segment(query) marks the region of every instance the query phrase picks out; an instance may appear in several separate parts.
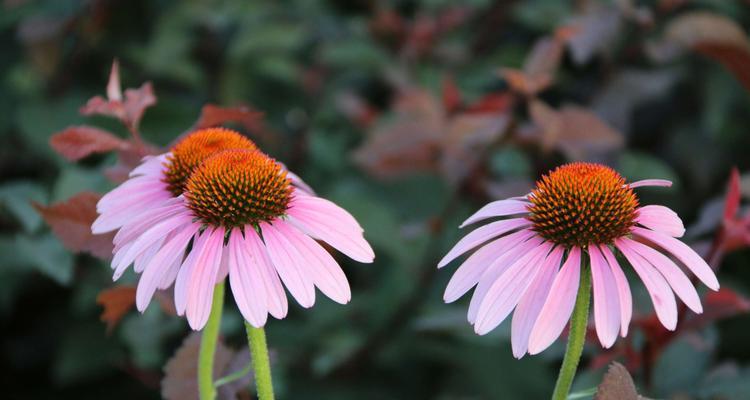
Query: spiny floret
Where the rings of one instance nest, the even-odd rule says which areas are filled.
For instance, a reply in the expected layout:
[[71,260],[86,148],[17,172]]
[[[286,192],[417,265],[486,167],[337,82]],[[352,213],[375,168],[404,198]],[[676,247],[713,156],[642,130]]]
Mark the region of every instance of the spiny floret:
[[226,228],[240,227],[248,224],[255,225],[263,221],[268,222],[286,213],[292,190],[291,183],[285,170],[274,160],[259,151],[234,149],[220,152],[205,160],[190,177],[187,183],[185,195],[189,207],[202,222],[212,226],[222,226]]
[[178,196],[184,192],[188,178],[203,161],[217,152],[229,149],[239,149],[256,150],[257,146],[252,141],[235,131],[223,128],[209,128],[199,130],[189,134],[171,149],[171,154],[167,157],[165,180],[170,191],[174,196]]
[[559,167],[541,178],[529,198],[532,204],[529,209],[534,230],[544,238],[567,247],[576,246],[586,246],[590,244],[608,244],[617,238],[627,235],[634,223],[638,201],[634,193],[625,183],[625,179],[611,168],[596,163],[573,163]]

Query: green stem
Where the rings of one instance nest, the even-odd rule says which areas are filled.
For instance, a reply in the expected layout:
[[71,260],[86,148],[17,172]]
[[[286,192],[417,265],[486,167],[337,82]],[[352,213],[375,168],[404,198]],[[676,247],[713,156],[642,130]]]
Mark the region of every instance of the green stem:
[[255,328],[245,321],[245,325],[250,349],[252,357],[257,392],[259,400],[273,400],[274,396],[270,363],[264,328]]
[[211,310],[207,323],[202,332],[198,364],[198,381],[200,400],[214,400],[216,396],[216,390],[213,380],[213,373],[214,357],[218,339],[221,318],[224,300],[224,281],[215,286]]
[[581,268],[581,277],[575,305],[571,319],[567,346],[562,364],[552,397],[553,400],[566,400],[574,379],[584,346],[588,320],[590,297],[590,282],[591,280],[589,267],[586,263],[582,263]]

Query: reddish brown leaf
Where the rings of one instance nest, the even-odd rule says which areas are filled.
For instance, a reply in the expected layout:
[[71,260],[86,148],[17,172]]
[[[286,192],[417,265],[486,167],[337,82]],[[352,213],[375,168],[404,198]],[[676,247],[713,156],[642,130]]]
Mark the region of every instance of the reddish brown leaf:
[[46,206],[34,202],[33,205],[63,244],[69,249],[76,252],[87,252],[99,258],[106,259],[111,257],[113,248],[112,241],[114,233],[95,235],[91,234],[91,225],[97,217],[96,204],[101,196],[91,192],[81,192],[66,201]]
[[70,126],[64,130],[53,135],[50,139],[50,144],[53,149],[67,159],[73,161],[79,160],[93,153],[104,153],[116,150],[122,150],[129,147],[129,143],[104,130],[88,126]]
[[739,81],[750,91],[750,84],[750,40],[739,24],[729,18],[709,12],[700,11],[681,14],[669,24],[665,31],[666,40],[681,47],[691,49],[719,62],[736,76]]
[[449,121],[442,143],[443,150],[440,162],[443,174],[450,182],[457,183],[465,177],[478,163],[482,154],[481,150],[501,137],[505,130],[510,119],[508,114],[493,113],[477,114],[459,114]]
[[740,176],[738,169],[735,166],[731,171],[725,203],[723,217],[725,221],[734,219],[739,209],[741,197]]
[[594,5],[589,7],[581,14],[574,17],[567,26],[574,32],[567,40],[567,45],[570,50],[573,61],[578,65],[582,65],[590,61],[595,55],[606,53],[612,48],[612,44],[617,37],[622,26],[621,12],[616,7],[610,7]]
[[259,128],[259,123],[263,117],[263,113],[255,110],[247,106],[243,105],[232,107],[222,107],[211,104],[207,104],[202,109],[200,118],[196,123],[196,129],[199,129],[218,126],[231,122],[239,123],[249,130],[255,130]]
[[[112,99],[105,99],[100,96],[96,96],[90,99],[79,111],[82,115],[103,115],[113,117],[118,119],[131,130],[136,130],[145,111],[149,107],[156,104],[156,100],[151,83],[147,82],[137,89],[126,89],[124,95],[124,100]],[[111,94],[117,94],[114,90]]]
[[[164,378],[161,382],[161,396],[167,400],[198,400],[198,355],[200,351],[201,332],[193,332],[183,341],[181,346],[164,367]],[[219,339],[214,356],[214,380],[243,368],[249,361],[249,355],[238,353],[230,349]],[[245,378],[245,385],[227,385],[228,387],[221,386],[219,390],[223,398],[236,399],[236,392],[247,389],[249,381]],[[228,394],[227,389],[231,389]]]
[[462,103],[460,90],[456,84],[454,79],[450,76],[446,76],[442,82],[442,97],[443,107],[447,113],[451,113],[456,112],[460,108]]
[[533,96],[542,91],[551,85],[553,81],[561,60],[563,52],[563,40],[556,37],[545,37],[537,41],[525,61],[522,70],[518,70],[509,68],[504,68],[500,70],[500,74],[507,82],[512,89],[517,92],[527,96]]
[[621,363],[613,362],[610,366],[601,383],[598,387],[594,400],[634,400],[643,399],[638,394],[632,378],[626,368]]
[[136,290],[135,286],[123,285],[102,290],[97,296],[96,302],[104,308],[100,317],[101,321],[106,323],[108,332],[111,332],[114,328],[129,310],[134,307]]
[[714,292],[712,291],[707,293],[704,300],[704,312],[691,319],[686,325],[692,329],[696,329],[713,322],[750,312],[750,300],[731,289],[727,288],[722,288],[718,291]]
[[336,96],[336,103],[338,110],[351,120],[351,122],[362,128],[366,128],[370,126],[378,116],[378,111],[367,103],[366,101],[356,94],[352,92],[344,91]]
[[541,128],[542,132],[541,143],[543,148],[547,150],[558,148],[571,159],[586,159],[596,155],[615,150],[623,146],[624,140],[623,136],[590,111],[584,108],[573,105],[567,105],[559,110],[555,110],[543,102],[535,99],[530,102],[530,113],[535,124]]

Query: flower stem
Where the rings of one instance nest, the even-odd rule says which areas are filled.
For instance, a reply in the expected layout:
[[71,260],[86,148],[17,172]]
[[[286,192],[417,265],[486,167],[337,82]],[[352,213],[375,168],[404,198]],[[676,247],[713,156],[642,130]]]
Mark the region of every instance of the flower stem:
[[257,393],[260,400],[273,400],[274,396],[271,371],[268,350],[266,340],[265,332],[263,328],[255,328],[245,320],[245,325],[250,349],[252,357]]
[[200,400],[214,400],[216,396],[216,390],[213,380],[213,373],[214,357],[219,334],[219,330],[224,300],[224,281],[215,286],[211,310],[207,323],[202,332],[198,364],[198,381]]
[[566,400],[572,384],[580,359],[583,350],[587,328],[590,298],[590,270],[587,264],[583,263],[581,266],[581,277],[575,305],[571,319],[567,345],[563,361],[552,397],[553,400]]

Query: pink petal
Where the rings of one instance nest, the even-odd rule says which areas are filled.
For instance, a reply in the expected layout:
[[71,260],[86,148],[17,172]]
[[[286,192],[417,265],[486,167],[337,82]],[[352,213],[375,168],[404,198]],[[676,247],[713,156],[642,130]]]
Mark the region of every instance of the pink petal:
[[483,302],[485,297],[489,290],[499,277],[515,262],[523,255],[531,251],[542,244],[543,240],[537,236],[532,236],[532,238],[522,243],[503,254],[492,263],[481,276],[471,299],[468,311],[467,319],[473,325],[476,321],[480,307]]
[[543,305],[546,300],[560,265],[564,251],[563,246],[558,246],[549,254],[541,265],[539,273],[519,302],[513,314],[511,335],[513,355],[519,359],[527,353],[529,336]]
[[314,190],[296,174],[291,172],[287,170],[287,176],[293,184],[297,189],[305,194],[314,196],[315,194]]
[[531,222],[524,218],[518,218],[492,222],[477,229],[471,232],[460,240],[443,258],[438,264],[438,268],[441,268],[466,252],[476,247],[489,240],[504,234],[513,230],[531,225]]
[[323,249],[320,245],[308,236],[305,235],[289,224],[280,221],[274,225],[285,236],[298,252],[301,258],[299,262],[306,265],[316,286],[327,296],[333,300],[341,304],[347,304],[351,299],[351,293],[347,278],[340,267],[327,251]]
[[139,311],[143,312],[146,308],[151,300],[156,289],[162,282],[165,276],[170,275],[170,270],[176,263],[176,261],[181,261],[185,250],[191,239],[201,226],[198,224],[191,224],[178,232],[165,243],[163,247],[154,255],[146,266],[138,284],[136,295],[136,305]]
[[167,162],[167,158],[172,154],[170,153],[165,153],[160,155],[154,156],[150,156],[144,157],[141,164],[130,172],[129,176],[133,177],[141,175],[161,175],[166,168],[164,164]]
[[456,271],[448,283],[444,295],[444,301],[448,303],[455,301],[478,283],[480,278],[493,262],[510,249],[522,243],[535,234],[532,230],[522,230],[495,240],[485,245],[479,249],[466,260]]
[[461,224],[460,229],[468,225],[488,218],[518,214],[524,214],[528,213],[529,202],[514,200],[499,200],[487,204]]
[[627,335],[629,324],[632,317],[632,297],[629,285],[626,277],[610,248],[606,245],[600,245],[599,248],[605,257],[614,277],[617,287],[619,299],[621,320],[620,325],[620,333],[622,337],[626,337]]
[[664,233],[674,237],[680,237],[684,235],[685,229],[681,220],[675,212],[666,207],[658,205],[651,205],[642,207],[637,210],[638,214],[635,220],[639,224],[652,230]]
[[621,321],[618,289],[612,272],[603,256],[596,245],[589,245],[588,249],[591,263],[592,282],[594,297],[594,315],[597,334],[600,342],[604,348],[608,348],[613,345],[617,337]]
[[538,273],[539,269],[537,263],[545,258],[552,247],[552,243],[543,243],[523,256],[505,270],[489,289],[479,309],[474,327],[477,334],[482,335],[487,333],[496,327],[509,315]]
[[311,307],[315,301],[315,296],[314,283],[311,277],[306,271],[306,262],[290,242],[276,227],[265,222],[260,225],[267,250],[273,265],[289,291],[299,304],[306,308]]
[[637,227],[632,227],[632,233],[648,240],[658,245],[678,259],[689,269],[707,286],[713,290],[719,290],[719,283],[713,271],[708,265],[697,253],[684,243],[669,236],[661,233]]
[[178,257],[167,269],[158,285],[158,289],[163,290],[167,289],[174,283],[178,273],[181,265],[183,261],[183,257]]
[[695,288],[683,271],[671,260],[663,254],[641,243],[623,237],[622,241],[660,272],[674,291],[690,309],[697,313],[702,313],[702,306],[697,292]]
[[108,211],[100,215],[92,224],[91,231],[95,234],[100,234],[112,231],[119,228],[132,220],[134,216],[140,214],[153,208],[161,206],[168,198],[161,196],[150,195],[141,197],[130,206]]
[[268,295],[265,289],[265,283],[260,271],[266,267],[260,264],[264,262],[258,255],[248,251],[242,240],[242,232],[236,228],[230,234],[227,248],[228,252],[228,264],[230,285],[236,303],[242,315],[252,326],[259,328],[265,326],[268,311],[267,302]]
[[192,272],[188,281],[186,309],[186,315],[189,324],[193,330],[199,330],[204,327],[209,317],[213,298],[214,287],[217,283],[216,279],[220,266],[225,232],[223,228],[218,228],[210,233],[204,245],[205,249],[192,267]]
[[572,247],[560,271],[556,276],[548,295],[531,332],[529,339],[528,350],[529,354],[538,354],[552,344],[560,335],[572,313],[575,303],[580,281],[581,251],[578,247]]
[[129,222],[122,226],[114,237],[113,242],[115,245],[114,251],[118,251],[121,246],[134,240],[154,225],[183,211],[185,207],[181,199],[173,199],[173,201],[166,201],[164,205],[147,211],[135,217]]
[[330,201],[312,196],[296,196],[288,210],[289,222],[306,234],[314,238],[324,241],[354,260],[368,264],[374,260],[374,253],[368,242],[363,238],[362,229],[350,214]]
[[203,234],[197,234],[193,240],[192,247],[181,266],[177,276],[174,292],[175,292],[175,308],[179,316],[185,313],[188,296],[188,283],[197,260],[202,257],[202,253],[206,251],[206,243],[209,236],[208,232],[203,232]]
[[136,257],[133,263],[134,267],[134,272],[138,273],[142,273],[144,269],[151,259],[157,252],[162,246],[164,242],[167,238],[171,237],[171,233],[164,237],[159,238],[154,244],[149,247],[142,253]]
[[241,245],[246,251],[255,257],[259,267],[258,271],[264,285],[267,296],[267,307],[270,314],[276,318],[281,319],[285,317],[288,311],[288,305],[286,295],[281,282],[268,254],[266,247],[254,229],[246,226],[244,241]]
[[628,186],[631,188],[643,187],[647,186],[666,187],[672,187],[672,182],[668,180],[660,179],[646,179],[630,183]]
[[657,271],[637,253],[631,250],[629,246],[621,239],[617,239],[615,243],[618,249],[623,253],[643,282],[647,289],[652,300],[658,318],[665,327],[669,330],[675,330],[677,321],[677,312],[675,299],[671,289],[660,273]]

